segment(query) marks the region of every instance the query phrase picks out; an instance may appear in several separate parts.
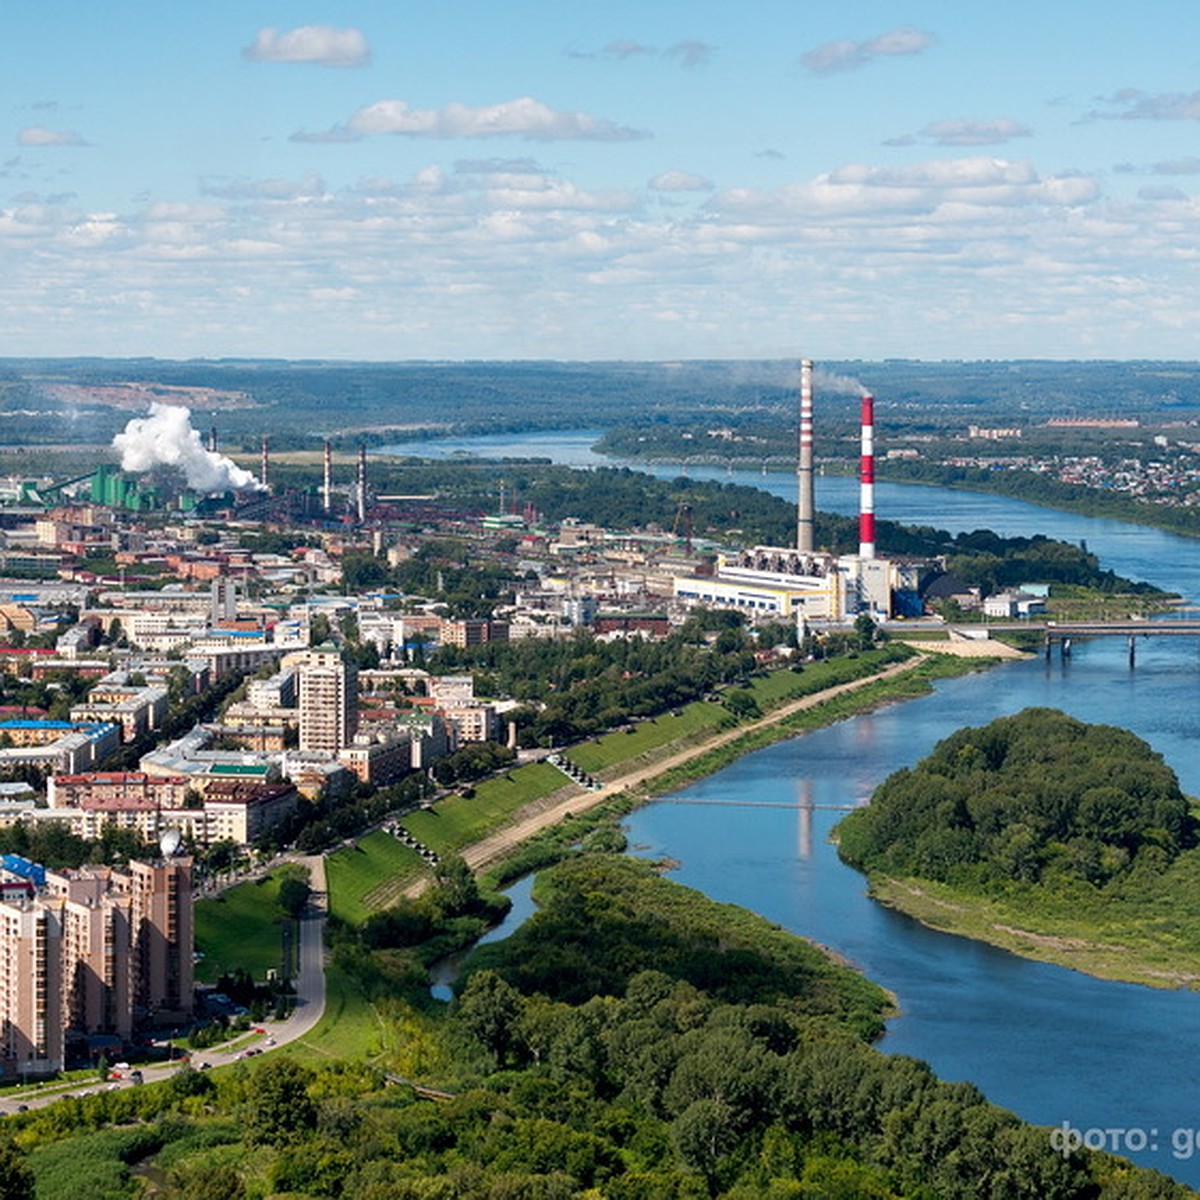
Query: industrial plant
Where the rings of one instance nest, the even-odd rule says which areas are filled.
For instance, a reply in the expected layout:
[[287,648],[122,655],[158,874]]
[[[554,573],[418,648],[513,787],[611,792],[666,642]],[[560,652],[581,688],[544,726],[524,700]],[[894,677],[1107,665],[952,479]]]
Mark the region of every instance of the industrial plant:
[[837,556],[814,547],[815,520],[813,362],[805,358],[800,365],[797,530],[795,547],[759,546],[719,557],[715,574],[677,576],[674,587],[675,597],[690,604],[735,608],[749,617],[839,623],[866,614],[877,620],[920,613],[920,583],[936,566],[924,560],[881,558],[876,555],[875,502],[874,398],[863,388],[861,398],[861,451],[860,460],[859,545],[857,554]]

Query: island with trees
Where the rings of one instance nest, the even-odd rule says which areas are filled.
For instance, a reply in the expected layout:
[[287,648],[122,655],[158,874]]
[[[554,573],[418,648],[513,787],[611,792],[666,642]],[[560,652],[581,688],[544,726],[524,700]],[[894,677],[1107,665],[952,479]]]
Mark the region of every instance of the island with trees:
[[1192,986],[1200,977],[1200,924],[1194,917],[1200,879],[1200,824],[1172,769],[1144,741],[1127,731],[1107,725],[1090,725],[1053,709],[1032,708],[978,728],[965,728],[945,739],[918,765],[895,772],[877,789],[869,806],[849,815],[836,827],[841,857],[868,875],[874,896],[932,926],[984,940],[1026,956],[1070,966],[1098,976],[1161,986]]

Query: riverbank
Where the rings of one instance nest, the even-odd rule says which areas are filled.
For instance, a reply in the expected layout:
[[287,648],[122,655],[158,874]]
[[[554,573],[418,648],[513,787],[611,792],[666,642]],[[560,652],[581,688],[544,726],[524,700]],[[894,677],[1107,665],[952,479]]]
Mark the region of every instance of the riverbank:
[[[1173,923],[1154,912],[1128,913],[1128,922],[1089,923],[1072,914],[1071,906],[1065,902],[1050,911],[1039,911],[1030,903],[1005,903],[964,894],[944,885],[925,880],[871,876],[868,893],[874,900],[913,918],[929,928],[986,943],[1028,959],[1064,967],[1100,979],[1164,989],[1200,989],[1200,948],[1190,939],[1167,930]],[[1194,908],[1186,894],[1179,894],[1177,903]]]
[[[653,762],[625,770],[616,767],[598,789],[565,797],[549,805],[532,806],[530,811],[518,811],[504,828],[462,849],[462,856],[474,871],[494,866],[519,850],[523,843],[570,817],[581,815],[619,801],[624,811],[721,768],[744,754],[806,731],[885,704],[923,694],[931,688],[933,679],[980,669],[995,660],[959,659],[952,655],[922,651],[912,658],[890,665],[879,672],[794,700],[746,724],[704,738]],[[410,896],[421,893],[428,881],[419,879],[406,890]]]

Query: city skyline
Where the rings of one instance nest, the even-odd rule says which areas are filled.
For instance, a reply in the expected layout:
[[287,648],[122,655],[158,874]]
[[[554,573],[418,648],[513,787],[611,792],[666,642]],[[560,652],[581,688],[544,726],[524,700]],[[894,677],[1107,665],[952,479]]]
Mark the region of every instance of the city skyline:
[[374,0],[331,6],[217,2],[187,11],[130,0],[100,9],[71,1],[52,10],[24,5],[6,15],[4,117],[0,138],[0,355],[394,359],[957,358],[1193,358],[1200,292],[1193,266],[1200,229],[1200,56],[1193,50],[1200,12],[1176,0],[1096,16],[1077,1],[985,11],[931,0],[859,3],[847,14],[766,1],[734,9],[711,2],[578,10],[529,2],[406,11]]

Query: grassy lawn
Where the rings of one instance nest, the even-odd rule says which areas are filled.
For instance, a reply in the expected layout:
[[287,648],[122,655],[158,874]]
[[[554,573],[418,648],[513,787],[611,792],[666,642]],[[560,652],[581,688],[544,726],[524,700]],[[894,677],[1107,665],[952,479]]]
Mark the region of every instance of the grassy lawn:
[[279,968],[281,960],[283,917],[277,905],[279,881],[273,875],[262,879],[237,885],[215,899],[197,901],[195,905],[195,948],[204,955],[196,964],[196,977],[199,982],[213,983],[223,973],[241,966],[257,979],[263,979],[268,968]]
[[679,715],[665,715],[637,722],[628,732],[618,731],[606,734],[593,741],[572,746],[567,751],[567,756],[585,771],[595,774],[686,738],[716,732],[730,716],[720,704],[704,701],[696,701],[679,710]]
[[438,802],[434,809],[416,811],[403,818],[401,823],[414,837],[439,854],[457,850],[492,833],[502,825],[513,812],[525,805],[572,785],[569,779],[555,767],[541,762],[527,764],[477,785],[474,797],[452,796]]
[[352,847],[342,849],[328,856],[325,864],[330,913],[351,924],[359,924],[374,912],[385,908],[397,898],[405,885],[428,869],[417,853],[386,832],[377,831],[364,836]]
[[327,1063],[331,1058],[355,1061],[372,1060],[388,1049],[389,1031],[376,1008],[362,993],[362,988],[334,962],[326,969],[326,1007],[320,1023],[302,1039],[287,1046],[288,1056],[315,1065]]
[[767,711],[779,705],[874,672],[881,669],[893,660],[893,653],[886,648],[860,652],[856,658],[836,658],[829,661],[805,663],[801,671],[783,668],[752,679],[748,688],[763,711]]

